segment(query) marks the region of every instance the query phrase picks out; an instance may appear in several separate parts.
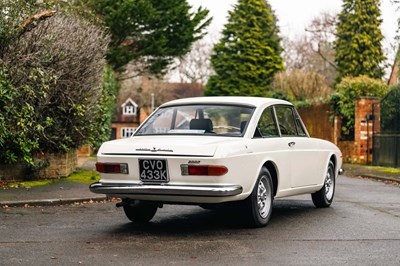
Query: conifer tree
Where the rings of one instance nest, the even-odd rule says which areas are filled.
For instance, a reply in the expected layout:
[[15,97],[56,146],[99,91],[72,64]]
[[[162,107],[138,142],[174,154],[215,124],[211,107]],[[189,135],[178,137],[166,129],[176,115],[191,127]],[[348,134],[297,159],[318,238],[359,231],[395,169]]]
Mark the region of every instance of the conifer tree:
[[209,80],[206,87],[205,95],[237,95],[260,96],[266,96],[271,89],[271,84],[275,73],[283,69],[283,60],[280,55],[282,51],[278,34],[277,20],[269,4],[266,0],[239,0],[235,6],[233,11],[230,11],[228,21],[223,30],[219,43],[215,45],[211,59],[211,63],[215,73]]
[[191,7],[186,0],[110,0],[84,0],[102,20],[111,34],[111,41],[107,55],[107,62],[116,70],[122,70],[125,65],[134,60],[140,71],[149,72],[155,74],[162,73],[175,57],[183,56],[189,51],[193,42],[202,38],[205,34],[205,28],[210,24],[211,20],[208,16],[208,10],[201,7],[196,10],[191,10]]
[[383,36],[379,27],[382,23],[380,7],[380,0],[343,0],[342,10],[339,15],[339,19],[336,30],[337,39],[335,43],[336,56],[335,59],[339,73],[337,79],[338,83],[344,76],[351,76],[355,77],[363,75],[379,79],[383,77],[384,71],[382,64],[385,59],[383,52],[381,43]]

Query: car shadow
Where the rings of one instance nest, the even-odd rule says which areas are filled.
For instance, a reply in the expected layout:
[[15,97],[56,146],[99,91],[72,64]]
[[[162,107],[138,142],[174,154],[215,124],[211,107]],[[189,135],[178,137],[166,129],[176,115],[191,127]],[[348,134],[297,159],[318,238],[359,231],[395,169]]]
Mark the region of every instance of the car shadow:
[[[144,224],[137,224],[130,222],[118,225],[110,229],[109,233],[114,235],[125,236],[143,235],[144,234],[151,236],[184,236],[189,235],[193,236],[197,235],[202,236],[207,235],[224,234],[241,230],[247,230],[251,228],[242,212],[234,208],[226,208],[215,210],[208,210],[195,206],[184,206],[178,211],[174,211],[173,214],[166,212],[160,215],[156,214],[155,218],[151,222]],[[317,216],[318,210],[314,206],[310,200],[278,200],[274,202],[272,215],[271,219],[266,227],[251,229],[254,230],[274,230],[277,226],[282,227],[288,225],[293,226],[293,221],[309,215],[313,215]]]

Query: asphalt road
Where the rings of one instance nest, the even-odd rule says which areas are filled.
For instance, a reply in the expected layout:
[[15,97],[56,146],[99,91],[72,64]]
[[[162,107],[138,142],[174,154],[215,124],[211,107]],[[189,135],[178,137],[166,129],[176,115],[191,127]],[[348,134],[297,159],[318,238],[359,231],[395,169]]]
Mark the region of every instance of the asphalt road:
[[167,205],[158,211],[152,223],[140,226],[129,223],[122,210],[114,207],[114,203],[99,203],[71,206],[41,207],[0,209],[0,265],[208,265],[400,265],[400,187],[367,180],[339,177],[335,200],[330,209],[315,209],[308,195],[274,201],[273,217],[267,227],[258,229],[251,229],[244,227],[239,214],[234,212],[220,212],[204,210],[196,206],[177,206]]

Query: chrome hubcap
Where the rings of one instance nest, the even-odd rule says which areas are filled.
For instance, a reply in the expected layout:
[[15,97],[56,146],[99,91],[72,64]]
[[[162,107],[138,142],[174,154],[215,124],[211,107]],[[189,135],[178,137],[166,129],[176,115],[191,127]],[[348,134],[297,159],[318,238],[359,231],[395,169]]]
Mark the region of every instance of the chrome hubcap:
[[268,216],[270,208],[271,208],[271,189],[265,177],[262,177],[259,182],[258,186],[257,197],[258,210],[260,215],[262,218],[266,218]]
[[325,183],[325,193],[327,200],[331,200],[333,196],[334,188],[334,183],[333,174],[331,170],[331,168],[329,168],[326,174]]

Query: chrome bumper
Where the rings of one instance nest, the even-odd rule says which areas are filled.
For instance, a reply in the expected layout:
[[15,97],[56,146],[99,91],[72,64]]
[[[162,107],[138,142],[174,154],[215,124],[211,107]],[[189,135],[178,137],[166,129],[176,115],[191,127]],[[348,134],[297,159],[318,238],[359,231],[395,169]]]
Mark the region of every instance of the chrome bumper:
[[111,195],[157,195],[180,196],[203,197],[219,197],[234,196],[240,194],[242,191],[242,187],[238,185],[216,186],[201,186],[179,185],[161,184],[157,185],[151,184],[123,184],[105,183],[97,182],[89,186],[91,192],[96,193]]

